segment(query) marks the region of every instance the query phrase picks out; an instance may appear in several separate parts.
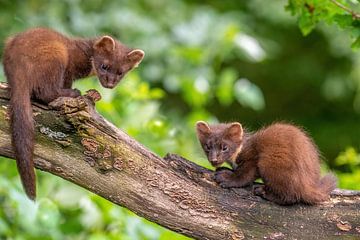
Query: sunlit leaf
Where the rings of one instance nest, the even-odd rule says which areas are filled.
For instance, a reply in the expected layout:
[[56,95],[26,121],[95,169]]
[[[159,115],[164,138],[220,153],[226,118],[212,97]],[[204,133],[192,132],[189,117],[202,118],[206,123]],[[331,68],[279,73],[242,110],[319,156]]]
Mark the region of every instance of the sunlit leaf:
[[353,147],[349,147],[344,150],[346,151],[341,152],[339,156],[335,159],[335,162],[338,166],[347,165],[353,170],[357,167],[360,166],[360,154],[356,152],[356,151]]
[[52,229],[56,229],[60,222],[60,213],[59,213],[57,205],[49,199],[44,198],[40,200],[38,204],[36,216],[38,220],[39,226],[42,226],[42,230],[46,232],[47,231],[51,231]]
[[259,43],[256,39],[248,35],[244,34],[238,34],[235,38],[234,40],[235,44],[245,51],[250,58],[251,59],[254,61],[261,61],[265,59],[266,55],[265,51],[263,49]]
[[299,26],[304,36],[308,35],[315,27],[316,26],[316,22],[310,17],[308,13],[304,14],[299,17]]
[[263,95],[261,91],[256,85],[252,83],[248,80],[243,78],[244,79],[239,79],[235,84],[234,89],[234,93],[239,103],[243,105],[244,106],[249,107],[257,111],[264,109],[265,105],[265,103]]
[[360,48],[360,37],[359,37],[352,43],[351,48],[356,49]]
[[352,16],[348,14],[346,15],[344,15],[336,14],[333,18],[336,23],[342,28],[350,27],[352,25],[353,21],[353,20]]
[[236,81],[237,77],[237,76],[236,72],[232,69],[227,69],[223,70],[219,77],[219,82],[217,88],[216,95],[222,105],[230,105],[233,101],[233,92],[234,82]]

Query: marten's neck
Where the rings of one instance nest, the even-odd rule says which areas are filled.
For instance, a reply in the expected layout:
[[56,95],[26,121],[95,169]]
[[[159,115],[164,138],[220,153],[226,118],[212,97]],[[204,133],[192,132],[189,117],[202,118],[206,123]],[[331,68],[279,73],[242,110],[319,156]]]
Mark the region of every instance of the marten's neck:
[[241,164],[241,162],[246,161],[256,161],[257,159],[257,149],[256,145],[258,140],[258,132],[248,132],[244,131],[244,135],[242,145],[240,148],[240,152],[239,150],[238,152],[235,163],[237,164]]
[[66,73],[69,75],[65,79],[74,81],[74,80],[88,76],[91,72],[92,68],[92,63],[91,63],[94,52],[93,46],[96,40],[97,39],[83,39],[77,38],[79,39],[72,39],[69,44],[68,47],[69,61]]

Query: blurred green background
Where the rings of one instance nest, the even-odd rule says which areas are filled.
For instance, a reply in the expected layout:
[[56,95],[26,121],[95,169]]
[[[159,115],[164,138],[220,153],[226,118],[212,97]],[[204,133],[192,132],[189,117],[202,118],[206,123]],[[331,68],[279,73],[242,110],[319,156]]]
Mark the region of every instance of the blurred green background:
[[[4,40],[7,36],[34,26],[48,26],[68,35],[89,37],[111,34],[130,46],[144,49],[146,56],[139,68],[130,73],[115,90],[103,89],[94,77],[76,82],[75,86],[83,91],[94,87],[101,92],[104,99],[97,104],[98,111],[120,128],[162,157],[168,152],[177,153],[204,166],[209,167],[195,136],[194,124],[198,119],[212,122],[227,121],[239,121],[251,131],[278,120],[283,120],[304,126],[319,146],[324,160],[323,169],[337,173],[340,188],[360,189],[360,62],[359,53],[350,47],[354,40],[349,32],[334,25],[320,22],[312,32],[304,37],[299,28],[305,33],[310,33],[310,27],[284,9],[288,2],[284,0],[265,1],[261,0],[243,1],[145,0],[88,0],[44,1],[0,0],[0,52],[2,52]],[[57,177],[38,171],[39,201],[35,204],[26,199],[20,184],[14,162],[0,157],[0,239],[188,239],[138,217],[132,213]],[[6,81],[1,66],[0,81]]]

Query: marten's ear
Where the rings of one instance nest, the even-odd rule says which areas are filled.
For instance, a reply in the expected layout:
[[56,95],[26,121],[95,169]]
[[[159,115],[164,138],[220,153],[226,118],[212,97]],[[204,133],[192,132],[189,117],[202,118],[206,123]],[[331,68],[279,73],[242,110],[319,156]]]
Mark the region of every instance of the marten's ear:
[[132,66],[132,68],[138,67],[138,66],[141,62],[144,57],[145,54],[144,51],[143,51],[139,49],[134,49],[136,50],[133,50],[127,54],[127,57]]
[[103,36],[94,44],[94,48],[100,50],[100,49],[104,50],[108,52],[111,52],[115,50],[115,42],[113,38],[109,36]]
[[232,123],[231,123],[227,130],[227,135],[229,139],[235,142],[237,141],[241,141],[243,136],[243,132],[242,125],[240,123],[236,122]]
[[202,121],[198,121],[196,124],[196,129],[198,137],[199,138],[207,137],[211,132],[209,125],[206,122]]

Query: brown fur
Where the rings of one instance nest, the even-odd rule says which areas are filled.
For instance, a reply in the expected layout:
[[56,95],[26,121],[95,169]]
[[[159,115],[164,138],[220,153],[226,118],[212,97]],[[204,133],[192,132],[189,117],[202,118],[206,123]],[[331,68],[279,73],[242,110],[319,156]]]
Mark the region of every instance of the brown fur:
[[[215,179],[221,186],[226,188],[235,187],[243,187],[252,184],[254,180],[261,177],[264,182],[264,186],[254,188],[254,193],[266,199],[282,205],[294,204],[300,202],[308,204],[316,204],[328,199],[330,193],[336,186],[336,180],[334,176],[330,174],[320,179],[320,165],[319,154],[317,148],[311,139],[302,129],[290,124],[280,123],[276,123],[262,129],[252,134],[244,133],[239,123],[213,125],[209,126],[204,122],[197,122],[197,132],[199,140],[210,162],[216,167],[220,166],[223,162],[228,162],[234,166],[233,171],[229,170],[221,170],[216,172]],[[220,151],[226,146],[227,151]],[[236,129],[234,132],[234,127],[239,125]],[[232,162],[234,158],[237,162]],[[235,153],[236,158],[232,157]]]
[[69,38],[53,30],[42,28],[34,28],[9,38],[5,44],[3,60],[5,74],[10,86],[11,98],[10,102],[11,114],[12,142],[22,183],[27,194],[30,199],[35,199],[36,195],[35,174],[33,167],[34,129],[30,98],[44,103],[48,103],[61,96],[76,97],[81,93],[76,89],[70,89],[74,80],[88,76],[91,72],[95,72],[103,86],[109,88],[115,87],[125,74],[140,63],[144,55],[143,51],[137,49],[133,50],[108,36],[91,39]]

